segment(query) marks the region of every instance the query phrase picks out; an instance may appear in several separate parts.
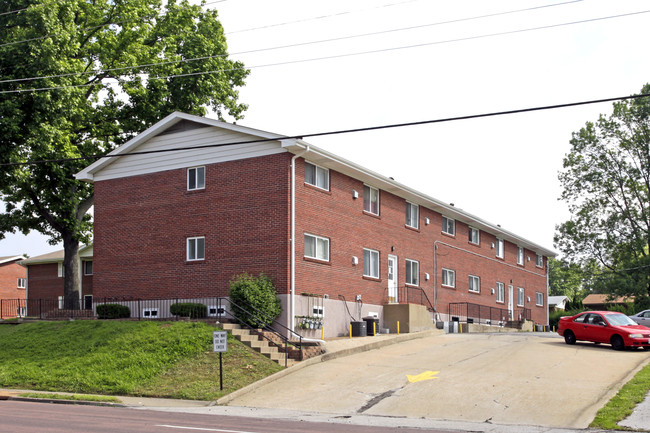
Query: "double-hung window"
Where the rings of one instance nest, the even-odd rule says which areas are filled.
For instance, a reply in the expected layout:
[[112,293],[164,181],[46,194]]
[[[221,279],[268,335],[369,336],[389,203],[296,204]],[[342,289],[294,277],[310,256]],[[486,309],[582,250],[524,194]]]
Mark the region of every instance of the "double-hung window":
[[205,167],[195,167],[187,169],[187,191],[205,189]]
[[480,277],[471,275],[469,277],[469,291],[471,292],[480,293]]
[[379,215],[379,190],[368,185],[364,185],[364,211],[375,215]]
[[455,271],[443,268],[442,271],[442,285],[448,287],[455,287]]
[[479,245],[480,243],[480,230],[472,227],[469,227],[469,242],[473,244]]
[[498,282],[496,284],[496,302],[503,303],[504,303],[505,295],[505,287],[504,283]]
[[542,268],[544,267],[544,263],[543,256],[539,254],[536,254],[536,266]]
[[199,261],[205,259],[205,237],[192,237],[187,239],[187,261]]
[[419,285],[419,262],[414,260],[406,259],[406,284],[412,285],[416,286]]
[[452,219],[444,216],[442,216],[442,232],[449,235],[454,236],[455,236],[455,220]]
[[520,265],[524,265],[524,248],[522,247],[518,247],[517,258],[517,264]]
[[17,288],[21,289],[25,289],[26,287],[26,279],[24,278],[18,278],[17,283]]
[[524,297],[525,295],[524,288],[519,287],[518,289],[517,300],[517,306],[524,306],[524,301],[525,301]]
[[329,190],[329,170],[325,168],[317,166],[308,162],[305,162],[305,183],[315,186],[324,190]]
[[504,240],[502,239],[497,238],[496,243],[496,257],[504,259]]
[[83,262],[83,272],[85,276],[93,275],[93,261],[88,260]]
[[539,292],[536,292],[536,305],[539,306],[543,306],[543,293]]
[[375,278],[379,278],[379,252],[374,250],[364,249],[363,252],[363,274],[368,277]]
[[324,261],[329,261],[329,239],[322,237],[309,234],[305,234],[304,238],[305,240],[305,250],[304,255],[305,257]]
[[411,227],[417,229],[419,226],[419,209],[418,205],[406,202],[406,226]]

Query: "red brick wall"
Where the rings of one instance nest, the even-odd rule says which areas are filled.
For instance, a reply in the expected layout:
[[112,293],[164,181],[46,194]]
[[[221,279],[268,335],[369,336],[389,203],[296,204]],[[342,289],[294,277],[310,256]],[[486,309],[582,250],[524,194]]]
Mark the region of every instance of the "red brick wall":
[[[18,289],[18,278],[26,278],[26,269],[14,261],[0,264],[0,299],[7,300],[26,299],[26,291],[24,288]],[[3,302],[2,309],[2,318],[8,318],[15,317],[16,313],[15,305]]]
[[[289,215],[290,202],[289,183],[291,155],[287,153],[264,157],[207,165],[205,190],[187,191],[187,169],[181,169],[125,178],[95,182],[94,274],[93,283],[96,298],[129,296],[145,298],[158,298],[204,296],[226,296],[231,277],[243,272],[257,274],[263,271],[274,280],[279,292],[285,292],[288,285]],[[205,236],[205,260],[193,262],[186,261],[186,238]]]
[[[298,203],[296,236],[297,240],[297,293],[329,294],[334,299],[341,293],[351,302],[360,294],[364,303],[383,304],[387,287],[387,262],[389,253],[398,257],[398,285],[403,288],[406,284],[406,259],[416,260],[420,263],[419,283],[431,301],[436,303],[437,311],[447,314],[449,302],[468,302],[507,309],[508,286],[512,280],[516,305],[517,287],[524,287],[526,297],[532,298],[524,307],[531,309],[533,321],[546,324],[546,269],[536,267],[535,252],[526,251],[524,256],[532,258],[521,266],[516,265],[517,246],[506,242],[504,260],[496,259],[495,236],[480,232],[480,246],[469,243],[467,225],[456,220],[456,236],[442,234],[442,215],[419,206],[419,230],[414,230],[405,226],[405,200],[384,191],[380,192],[380,217],[369,215],[363,212],[363,183],[337,172],[330,171],[330,191],[324,191],[304,183],[304,163],[300,160],[297,170],[297,199]],[[304,233],[330,238],[330,261],[324,264],[304,258]],[[363,277],[363,247],[380,251],[380,280],[376,281]],[[442,267],[456,270],[456,289],[441,288]],[[496,294],[491,293],[497,281],[505,283],[505,303],[496,303]],[[481,292],[477,294],[468,291],[470,274],[481,277]],[[537,291],[544,293],[544,306],[535,306],[535,295]],[[353,255],[359,259],[358,265],[352,265]],[[434,266],[434,244],[438,246]],[[359,198],[353,199],[353,190],[359,193]],[[429,218],[430,224],[425,226],[425,217]],[[425,281],[425,273],[429,273],[430,279]]]
[[58,277],[58,267],[57,263],[49,263],[45,264],[37,264],[29,266],[29,276],[28,287],[30,299],[55,299],[63,295],[64,287],[64,282],[62,277]]

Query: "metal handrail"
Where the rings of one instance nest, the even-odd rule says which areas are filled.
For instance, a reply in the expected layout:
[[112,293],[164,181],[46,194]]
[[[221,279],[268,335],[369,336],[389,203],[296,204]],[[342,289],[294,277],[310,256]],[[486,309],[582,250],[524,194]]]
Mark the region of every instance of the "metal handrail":
[[[420,287],[402,286],[396,287],[397,293],[397,297],[398,299],[396,303],[401,304],[406,303],[410,303],[409,301],[414,299],[410,295],[411,291],[419,292],[417,296],[421,297],[418,304],[427,307],[427,309],[431,311],[435,311],[434,307],[425,291]],[[388,295],[389,288],[384,288],[384,303],[388,303],[389,296]]]

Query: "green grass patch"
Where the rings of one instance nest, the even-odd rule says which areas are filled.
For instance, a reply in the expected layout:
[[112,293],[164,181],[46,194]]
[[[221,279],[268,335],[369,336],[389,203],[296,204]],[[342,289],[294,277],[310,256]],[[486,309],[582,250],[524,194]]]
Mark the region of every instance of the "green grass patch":
[[612,399],[601,409],[597,413],[595,418],[590,427],[612,430],[633,430],[617,424],[619,422],[631,415],[636,406],[643,401],[645,397],[650,390],[650,364],[648,364],[635,375],[633,379],[626,383]]
[[41,393],[23,393],[19,395],[20,397],[41,399],[56,400],[65,400],[78,401],[91,402],[114,403],[121,403],[121,400],[116,397],[112,396],[85,395],[73,394],[63,394]]
[[224,393],[219,392],[218,357],[211,352],[214,327],[204,323],[185,322],[99,321],[42,322],[0,327],[0,387],[89,394],[153,396],[209,400],[238,388],[281,369],[276,363],[252,351],[229,336],[229,351],[224,354]]

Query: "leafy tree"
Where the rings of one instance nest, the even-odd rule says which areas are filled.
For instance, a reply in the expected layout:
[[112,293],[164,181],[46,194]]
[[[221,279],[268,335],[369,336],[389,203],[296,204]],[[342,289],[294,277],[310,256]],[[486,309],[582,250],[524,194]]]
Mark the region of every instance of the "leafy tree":
[[[603,270],[595,282],[603,292],[648,297],[650,293],[650,262],[648,257],[650,245],[650,98],[645,97],[616,103],[610,116],[601,115],[597,122],[589,122],[578,132],[572,135],[571,150],[564,159],[564,170],[558,175],[563,187],[562,199],[568,203],[572,218],[556,228],[555,244],[570,261],[583,264],[593,261]],[[642,88],[641,94],[650,94],[650,83]]]
[[[4,0],[0,5],[0,198],[6,209],[0,208],[0,239],[8,232],[35,230],[48,236],[52,245],[63,241],[66,302],[78,299],[79,290],[77,254],[80,243],[90,241],[92,224],[88,211],[93,203],[93,186],[76,181],[73,175],[93,161],[85,159],[66,160],[102,154],[125,142],[174,110],[205,116],[210,108],[222,119],[224,112],[239,119],[247,106],[238,102],[238,91],[249,71],[240,63],[228,59],[225,36],[216,12],[184,1],[170,0],[164,5],[160,0]],[[47,161],[35,165],[29,161]]]

